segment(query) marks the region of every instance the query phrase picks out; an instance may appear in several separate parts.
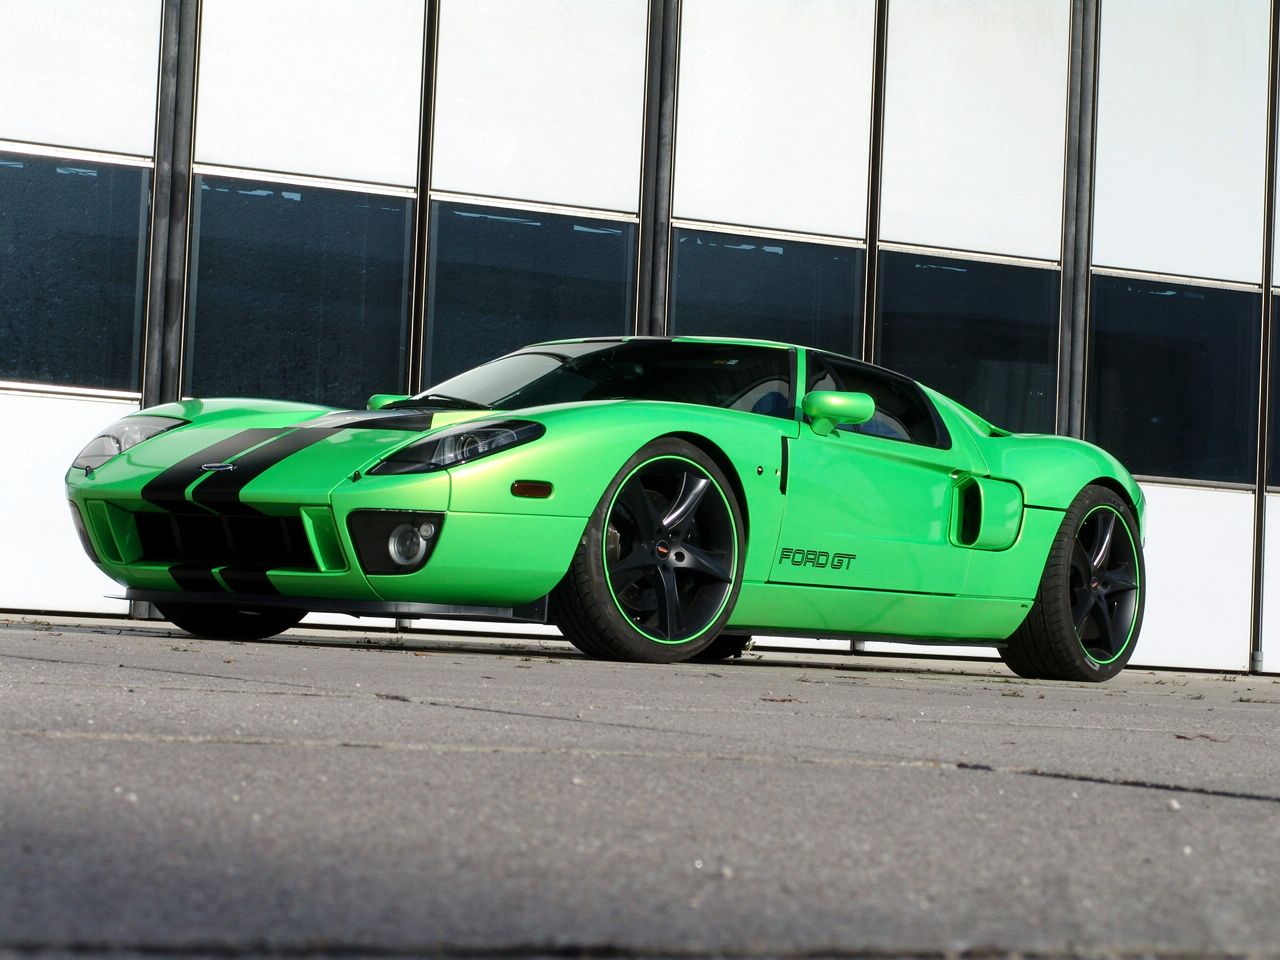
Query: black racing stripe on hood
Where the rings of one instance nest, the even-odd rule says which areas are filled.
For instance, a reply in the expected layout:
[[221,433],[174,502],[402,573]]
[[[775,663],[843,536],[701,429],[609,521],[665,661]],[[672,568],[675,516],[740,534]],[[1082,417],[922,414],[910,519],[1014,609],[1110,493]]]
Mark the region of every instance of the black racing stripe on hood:
[[174,564],[168,568],[168,573],[182,590],[190,592],[203,592],[224,593],[225,589],[214,575],[211,568],[188,564]]
[[207,474],[207,479],[197,485],[192,492],[192,501],[221,514],[258,514],[262,512],[240,501],[240,493],[250,482],[285,459],[332,435],[336,431],[325,429],[298,429],[279,436],[234,459],[234,469]]
[[188,487],[206,473],[201,468],[203,464],[223,462],[241,452],[280,434],[282,430],[275,428],[255,428],[242,431],[186,457],[166,469],[144,485],[141,495],[144,500],[166,510],[187,507],[185,493]]
[[435,413],[418,410],[388,410],[384,411],[350,411],[328,414],[302,424],[304,428],[327,428],[332,429],[347,428],[386,429],[410,432],[421,432],[431,429]]

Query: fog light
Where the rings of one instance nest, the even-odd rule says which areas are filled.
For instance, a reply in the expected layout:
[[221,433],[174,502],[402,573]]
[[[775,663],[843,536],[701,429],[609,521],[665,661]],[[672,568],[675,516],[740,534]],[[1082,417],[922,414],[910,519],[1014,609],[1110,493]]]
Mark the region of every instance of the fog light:
[[424,555],[427,544],[427,539],[420,530],[428,530],[433,533],[435,528],[429,523],[423,523],[419,529],[407,523],[401,523],[392,530],[388,542],[388,552],[393,562],[402,567],[412,567],[418,564]]
[[362,569],[370,574],[404,574],[416,572],[425,565],[438,541],[445,514],[367,509],[354,511],[347,517],[348,529]]

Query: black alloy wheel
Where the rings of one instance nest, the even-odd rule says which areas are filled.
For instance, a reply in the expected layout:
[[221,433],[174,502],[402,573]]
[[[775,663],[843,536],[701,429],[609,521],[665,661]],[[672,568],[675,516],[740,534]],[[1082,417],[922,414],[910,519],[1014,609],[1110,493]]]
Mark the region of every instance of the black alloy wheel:
[[999,650],[1005,664],[1018,675],[1030,678],[1097,682],[1114,677],[1130,661],[1140,632],[1145,602],[1145,567],[1138,525],[1131,507],[1114,490],[1092,484],[1084,488],[1067,509],[1050,549],[1035,600],[1022,624]]
[[715,618],[731,592],[737,547],[735,526],[727,501],[703,468],[692,461],[670,456],[653,459],[634,470],[621,487],[610,512],[605,534],[605,571],[607,583],[619,608],[641,634],[658,643],[681,644],[698,637]]
[[1087,515],[1076,535],[1071,556],[1070,587],[1073,625],[1085,653],[1094,661],[1106,664],[1122,654],[1130,642],[1139,588],[1135,547],[1120,515],[1110,505],[1099,505]]
[[745,551],[741,511],[727,478],[705,452],[683,440],[665,439],[648,444],[625,464],[606,491],[590,521],[569,572],[552,596],[552,616],[568,639],[591,657],[671,663],[691,658],[710,645],[726,622],[738,592]]

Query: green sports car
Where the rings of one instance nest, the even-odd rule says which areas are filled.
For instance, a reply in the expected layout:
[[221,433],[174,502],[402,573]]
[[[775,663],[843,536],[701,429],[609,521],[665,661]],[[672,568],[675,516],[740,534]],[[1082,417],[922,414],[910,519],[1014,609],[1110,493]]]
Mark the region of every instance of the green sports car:
[[590,657],[656,662],[732,656],[751,634],[870,637],[998,646],[1008,667],[1027,677],[1101,681],[1116,674],[1133,654],[1144,605],[1143,493],[1119,461],[1091,444],[1058,436],[1010,434],[929,388],[881,368],[815,349],[749,340],[634,337],[545,342],[497,358],[411,397],[376,395],[364,411],[267,400],[191,400],[158,406],[124,418],[87,444],[66,475],[72,516],[87,554],[135,600],[149,601],[183,630],[207,637],[258,639],[288,629],[310,610],[374,616],[549,620]]

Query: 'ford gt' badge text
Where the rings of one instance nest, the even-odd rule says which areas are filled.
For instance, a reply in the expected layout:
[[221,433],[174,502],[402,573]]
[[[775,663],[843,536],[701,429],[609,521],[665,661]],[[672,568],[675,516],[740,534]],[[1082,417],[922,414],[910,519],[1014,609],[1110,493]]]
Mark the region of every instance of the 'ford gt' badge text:
[[221,462],[219,463],[208,463],[201,466],[201,471],[212,472],[223,472],[235,470],[235,466],[233,463]]
[[828,568],[836,570],[846,569],[855,558],[856,554],[839,552],[831,553],[826,551],[808,550],[801,548],[782,548],[779,558],[779,564],[789,563],[793,566],[802,567]]

